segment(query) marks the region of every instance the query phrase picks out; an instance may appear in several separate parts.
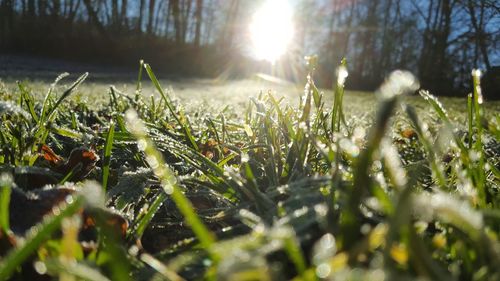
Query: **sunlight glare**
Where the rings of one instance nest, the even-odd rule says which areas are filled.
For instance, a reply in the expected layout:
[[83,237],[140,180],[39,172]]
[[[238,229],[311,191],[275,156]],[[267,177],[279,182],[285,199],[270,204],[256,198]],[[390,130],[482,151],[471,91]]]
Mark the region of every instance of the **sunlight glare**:
[[253,50],[258,59],[263,59],[273,63],[282,55],[286,52],[288,46],[293,36],[292,10],[287,0],[266,0],[262,7],[254,14],[250,28],[251,39],[253,44]]

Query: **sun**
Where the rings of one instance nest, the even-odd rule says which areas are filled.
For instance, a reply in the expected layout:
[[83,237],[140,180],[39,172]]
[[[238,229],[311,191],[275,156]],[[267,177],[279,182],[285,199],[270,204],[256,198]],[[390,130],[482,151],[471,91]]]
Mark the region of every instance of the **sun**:
[[291,8],[287,0],[266,0],[262,6],[253,16],[250,26],[250,33],[253,46],[253,51],[256,57],[273,63],[281,56],[285,53],[291,40],[292,40],[294,31]]

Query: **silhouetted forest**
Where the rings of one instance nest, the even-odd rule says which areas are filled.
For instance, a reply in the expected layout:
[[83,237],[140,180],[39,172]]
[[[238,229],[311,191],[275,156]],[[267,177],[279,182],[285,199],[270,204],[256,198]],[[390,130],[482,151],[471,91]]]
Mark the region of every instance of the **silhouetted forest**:
[[[276,65],[289,78],[302,79],[299,66],[304,55],[316,53],[321,57],[317,77],[322,86],[330,86],[341,57],[347,58],[350,75],[348,81],[349,88],[371,90],[380,84],[386,74],[397,68],[409,69],[419,76],[422,86],[437,94],[450,95],[460,93],[470,88],[470,72],[474,67],[488,71],[485,82],[492,98],[500,73],[500,3],[495,0],[296,0],[291,2],[294,8],[295,31],[294,42],[289,51]],[[135,65],[140,58],[144,58],[163,71],[185,75],[214,76],[224,73],[229,76],[242,75],[263,67],[264,63],[253,62],[248,37],[248,24],[252,15],[262,1],[231,0],[43,0],[0,0],[0,51],[5,52],[26,53],[75,60],[93,61],[117,65]]]

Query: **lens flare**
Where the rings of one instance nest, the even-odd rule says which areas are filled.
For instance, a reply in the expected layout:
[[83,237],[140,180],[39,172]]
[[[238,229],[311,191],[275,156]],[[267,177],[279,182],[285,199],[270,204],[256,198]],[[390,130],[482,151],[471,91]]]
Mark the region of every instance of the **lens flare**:
[[273,63],[281,56],[285,53],[290,42],[293,37],[293,33],[292,10],[287,0],[266,0],[262,7],[254,14],[250,27],[251,41],[252,39],[254,53],[256,57]]

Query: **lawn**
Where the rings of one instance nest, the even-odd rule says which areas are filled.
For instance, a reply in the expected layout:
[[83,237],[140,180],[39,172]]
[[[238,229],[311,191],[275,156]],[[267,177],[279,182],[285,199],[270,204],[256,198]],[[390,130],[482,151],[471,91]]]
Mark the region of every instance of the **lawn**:
[[106,82],[85,82],[86,75],[52,83],[29,81],[17,84],[7,79],[0,86],[0,187],[0,279],[125,280],[329,280],[414,280],[500,280],[500,143],[500,102],[481,101],[480,92],[461,98],[436,98],[426,91],[416,92],[418,85],[411,74],[402,71],[392,74],[376,93],[344,92],[341,76],[333,90],[315,88],[313,70],[304,85],[278,84],[256,78],[238,81],[188,80],[158,80],[148,64],[140,66],[137,81],[121,82],[112,87]]

